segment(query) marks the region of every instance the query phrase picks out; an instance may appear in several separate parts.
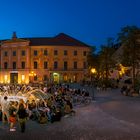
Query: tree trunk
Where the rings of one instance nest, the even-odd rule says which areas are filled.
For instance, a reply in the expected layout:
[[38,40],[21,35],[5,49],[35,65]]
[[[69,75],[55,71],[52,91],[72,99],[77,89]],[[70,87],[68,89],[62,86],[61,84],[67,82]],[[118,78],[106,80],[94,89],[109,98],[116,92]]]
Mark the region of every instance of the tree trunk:
[[133,87],[135,90],[135,66],[133,64],[132,71],[133,71],[132,76],[132,81]]
[[[136,84],[135,86],[136,79],[135,81],[136,78],[135,73],[136,66],[135,68],[135,63],[136,59],[135,61],[136,58],[135,45],[133,47],[133,59],[132,63],[133,61],[132,68],[132,72],[133,70],[132,77],[133,79],[132,80],[133,88],[135,92],[135,88]],[[134,42],[134,44],[135,44],[135,43]]]

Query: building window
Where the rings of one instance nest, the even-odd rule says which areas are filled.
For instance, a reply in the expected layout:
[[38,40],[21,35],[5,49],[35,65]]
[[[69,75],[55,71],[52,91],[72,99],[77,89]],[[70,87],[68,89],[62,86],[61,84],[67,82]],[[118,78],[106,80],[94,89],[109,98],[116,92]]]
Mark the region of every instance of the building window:
[[4,56],[8,56],[8,52],[6,50],[4,53]]
[[13,69],[16,69],[16,62],[13,62]]
[[34,69],[37,69],[38,68],[38,64],[37,61],[34,61]]
[[64,55],[67,56],[68,54],[67,50],[64,50]]
[[13,56],[16,56],[16,51],[13,51]]
[[54,50],[54,55],[58,55],[58,51],[56,50]]
[[74,61],[74,69],[77,69],[77,63],[78,62]]
[[74,56],[77,56],[77,51],[74,51]]
[[38,77],[36,76],[38,75],[34,76],[34,81],[37,81]]
[[21,63],[21,68],[24,69],[25,69],[25,62],[23,60]]
[[86,56],[87,54],[87,52],[85,50],[83,53],[83,56]]
[[67,61],[64,61],[64,70],[67,70],[68,65]]
[[48,80],[48,76],[46,75],[44,75],[44,81],[47,81]]
[[4,69],[8,69],[8,63],[6,62],[4,62]]
[[36,50],[34,50],[34,56],[37,56],[38,55],[38,51]]
[[47,69],[48,67],[48,62],[46,60],[44,63],[44,69]]
[[47,56],[48,54],[48,50],[44,50],[44,56]]
[[22,50],[21,53],[22,56],[25,56],[25,50]]
[[58,62],[56,60],[54,63],[54,69],[57,69],[58,67]]
[[87,69],[87,63],[85,62],[83,62],[83,68],[86,69]]

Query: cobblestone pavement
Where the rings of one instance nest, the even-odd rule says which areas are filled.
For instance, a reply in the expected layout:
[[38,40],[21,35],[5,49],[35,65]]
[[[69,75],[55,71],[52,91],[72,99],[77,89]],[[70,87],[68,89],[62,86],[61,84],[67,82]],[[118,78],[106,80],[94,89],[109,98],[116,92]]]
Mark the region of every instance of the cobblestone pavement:
[[[95,93],[95,102],[92,102],[90,105],[86,106],[80,106],[75,108],[76,112],[76,116],[63,117],[61,121],[60,122],[56,122],[52,124],[50,123],[43,125],[41,125],[37,123],[32,121],[28,121],[27,124],[27,129],[25,133],[24,134],[20,133],[19,129],[17,124],[17,131],[15,132],[9,132],[9,130],[8,125],[3,125],[5,124],[0,123],[0,140],[30,140],[28,139],[37,140],[140,140],[140,126],[139,128],[140,120],[139,122],[140,114],[140,98],[126,97],[121,95],[118,90],[110,90],[108,91],[94,91]],[[89,88],[90,93],[93,90]]]

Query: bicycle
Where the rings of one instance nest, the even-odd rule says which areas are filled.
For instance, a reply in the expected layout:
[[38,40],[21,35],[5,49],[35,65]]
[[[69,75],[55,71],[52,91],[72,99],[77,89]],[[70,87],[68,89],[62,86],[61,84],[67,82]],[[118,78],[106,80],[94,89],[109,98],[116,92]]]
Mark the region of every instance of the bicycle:
[[88,96],[83,96],[82,100],[81,98],[81,103],[79,104],[89,105],[91,103],[92,99],[92,97]]

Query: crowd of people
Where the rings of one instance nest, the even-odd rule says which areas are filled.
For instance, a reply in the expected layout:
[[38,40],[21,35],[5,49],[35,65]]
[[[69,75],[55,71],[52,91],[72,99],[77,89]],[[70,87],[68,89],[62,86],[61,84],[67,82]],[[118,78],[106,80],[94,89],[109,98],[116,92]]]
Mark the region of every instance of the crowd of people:
[[[10,126],[10,131],[16,131],[15,125],[18,121],[19,122],[21,130],[21,132],[25,132],[25,125],[27,120],[32,120],[42,124],[50,122],[52,123],[56,121],[60,121],[62,117],[62,116],[73,115],[76,113],[73,109],[73,97],[80,95],[85,96],[89,96],[89,93],[84,90],[78,89],[73,89],[69,87],[69,85],[56,84],[58,85],[53,84],[51,85],[47,86],[40,86],[36,87],[44,92],[44,94],[50,94],[49,98],[45,98],[37,99],[39,98],[27,100],[26,103],[22,98],[18,101],[8,101],[8,92],[3,96],[3,100],[0,105],[1,109],[1,119],[3,123],[7,122]],[[10,88],[10,95],[12,90],[15,95],[19,93],[26,94],[26,91],[29,91],[33,89],[33,87],[31,87],[23,85],[19,85],[11,88],[8,87],[8,91]],[[3,90],[6,90],[5,86]],[[3,88],[2,86],[1,89]],[[19,92],[14,92],[17,91]]]

